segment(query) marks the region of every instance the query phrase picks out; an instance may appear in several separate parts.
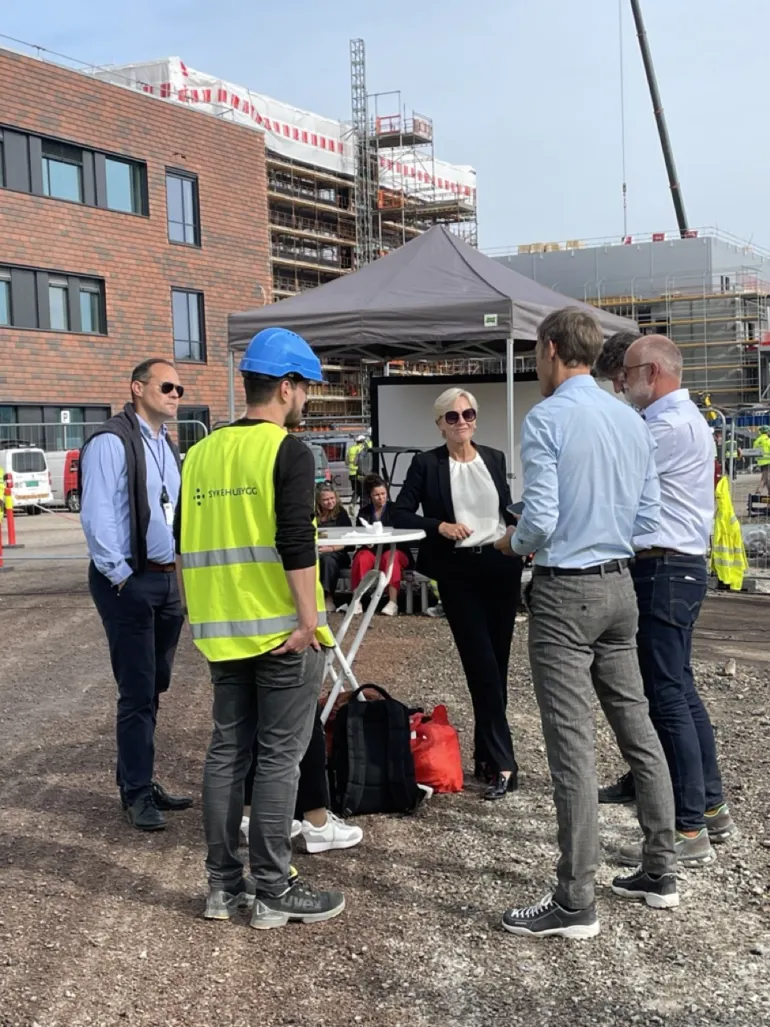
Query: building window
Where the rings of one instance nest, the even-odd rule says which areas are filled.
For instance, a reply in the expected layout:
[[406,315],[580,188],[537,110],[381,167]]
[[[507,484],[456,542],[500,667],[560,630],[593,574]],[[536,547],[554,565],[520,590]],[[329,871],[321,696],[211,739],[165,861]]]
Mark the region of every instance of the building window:
[[174,348],[175,359],[183,361],[205,362],[205,344],[203,294],[199,292],[176,290],[172,291],[172,301]]
[[[110,415],[110,406],[83,407],[73,406],[68,407],[14,406],[0,405],[0,445],[18,440],[48,451],[79,449],[84,443]],[[70,423],[64,426],[61,421],[61,410],[69,411]],[[0,465],[3,456],[0,452]]]
[[10,276],[5,272],[0,271],[0,325],[11,325],[11,304],[10,281]]
[[178,421],[177,428],[180,453],[185,454],[191,446],[200,441],[208,433],[210,424],[208,407],[180,407],[178,411]]
[[198,201],[198,189],[197,178],[167,171],[166,178],[168,229],[169,241],[196,246],[200,246],[200,223]]
[[81,322],[80,331],[84,333],[95,334],[106,334],[106,329],[102,298],[102,289],[99,282],[82,279],[79,282],[80,317]]
[[83,150],[66,144],[47,140],[42,141],[43,194],[50,197],[69,200],[83,203]]
[[51,278],[49,282],[49,294],[50,326],[52,330],[69,331],[70,327],[68,305],[68,288],[67,281]]
[[135,163],[107,157],[105,161],[105,166],[107,193],[107,207],[114,211],[140,214],[144,213],[143,184],[143,168]]

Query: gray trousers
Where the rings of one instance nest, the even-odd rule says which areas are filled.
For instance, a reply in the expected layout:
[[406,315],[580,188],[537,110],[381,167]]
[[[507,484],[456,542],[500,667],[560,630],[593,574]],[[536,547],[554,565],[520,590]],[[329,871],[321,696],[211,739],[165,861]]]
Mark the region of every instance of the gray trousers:
[[259,893],[277,897],[287,888],[291,851],[290,835],[299,778],[299,765],[310,741],[323,674],[325,655],[310,648],[303,653],[276,656],[269,652],[259,657],[210,664],[213,686],[213,732],[205,763],[203,789],[203,817],[208,850],[206,869],[211,887],[238,885],[243,875],[243,863],[238,854],[240,824],[244,806],[244,783],[252,761],[252,752],[256,738],[256,760],[249,835],[250,871]]
[[663,749],[649,716],[636,652],[637,606],[633,584],[628,569],[593,575],[566,576],[534,575],[526,595],[531,617],[529,629],[530,660],[554,790],[560,853],[556,901],[573,909],[587,908],[594,902],[594,878],[599,859],[597,778],[595,752],[594,690],[636,783],[638,818],[644,834],[643,867],[655,876],[675,870],[673,791]]

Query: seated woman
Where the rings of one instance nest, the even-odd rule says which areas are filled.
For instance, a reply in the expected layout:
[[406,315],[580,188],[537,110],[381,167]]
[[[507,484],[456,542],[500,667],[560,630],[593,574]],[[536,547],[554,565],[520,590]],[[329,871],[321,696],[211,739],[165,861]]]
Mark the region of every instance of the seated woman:
[[[358,524],[365,522],[372,524],[379,521],[385,529],[393,527],[386,483],[378,475],[370,475],[365,479],[364,488],[369,501],[359,512]],[[394,555],[394,563],[390,583],[388,587],[388,602],[381,612],[386,616],[396,616],[398,612],[398,597],[403,571],[409,566],[411,558],[408,547],[399,547]],[[351,583],[354,590],[368,572],[374,569],[376,557],[374,547],[360,547],[353,557],[351,572]],[[386,572],[391,553],[384,551],[380,563],[380,570]],[[359,615],[362,611],[360,601],[356,606],[355,613]]]
[[[335,594],[341,571],[350,566],[350,557],[344,547],[327,544],[320,537],[319,548],[320,578],[324,593],[327,612],[334,612],[336,608]],[[350,517],[341,504],[339,497],[332,484],[322,483],[316,493],[316,518],[319,529],[335,527],[352,527]]]

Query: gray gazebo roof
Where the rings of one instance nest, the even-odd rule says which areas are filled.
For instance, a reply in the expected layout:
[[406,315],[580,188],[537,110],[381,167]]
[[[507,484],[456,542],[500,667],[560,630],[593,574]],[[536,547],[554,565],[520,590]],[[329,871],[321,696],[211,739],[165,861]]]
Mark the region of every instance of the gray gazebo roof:
[[634,323],[560,294],[510,269],[463,242],[443,226],[438,226],[384,257],[352,273],[291,298],[258,309],[230,315],[228,322],[229,345],[241,350],[258,331],[269,326],[282,326],[298,332],[316,349],[327,355],[394,359],[451,352],[458,355],[502,355],[507,338],[513,337],[525,351],[535,342],[537,325],[548,313],[565,306],[583,306],[597,317],[607,337],[617,331],[637,329]]

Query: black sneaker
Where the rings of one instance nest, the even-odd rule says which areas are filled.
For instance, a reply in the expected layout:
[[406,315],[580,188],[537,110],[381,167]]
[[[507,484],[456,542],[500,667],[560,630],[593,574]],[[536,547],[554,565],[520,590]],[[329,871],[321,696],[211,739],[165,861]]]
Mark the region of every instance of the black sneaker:
[[611,886],[614,894],[629,899],[643,900],[649,906],[656,909],[668,909],[678,907],[680,900],[677,888],[677,878],[675,873],[668,873],[656,877],[650,875],[640,866],[631,874],[627,876],[619,876],[614,879]]
[[162,812],[158,810],[154,803],[152,794],[149,790],[144,792],[130,805],[126,805],[126,815],[128,820],[135,828],[145,831],[154,831],[166,829],[166,819]]
[[502,926],[506,931],[520,936],[539,937],[560,936],[574,940],[584,940],[599,935],[600,927],[594,904],[585,909],[574,911],[563,909],[549,893],[537,905],[523,908],[512,908],[506,911],[503,917]]
[[636,797],[634,777],[630,771],[623,775],[613,784],[598,789],[598,801],[602,804],[621,804],[634,802]]
[[255,896],[251,920],[251,926],[256,929],[267,929],[284,926],[291,921],[306,923],[314,923],[328,920],[340,914],[345,909],[345,899],[340,891],[317,891],[304,882],[299,880],[290,884],[281,896],[275,897],[260,895]]

